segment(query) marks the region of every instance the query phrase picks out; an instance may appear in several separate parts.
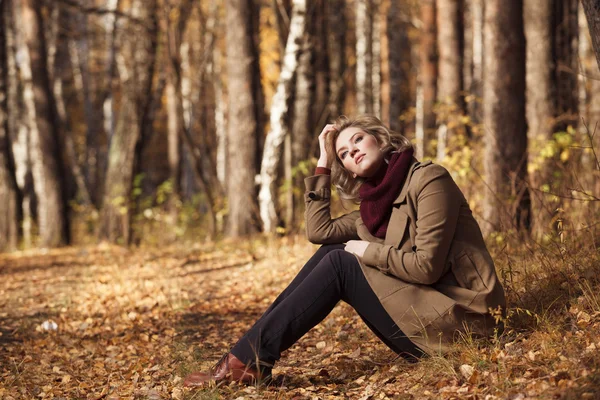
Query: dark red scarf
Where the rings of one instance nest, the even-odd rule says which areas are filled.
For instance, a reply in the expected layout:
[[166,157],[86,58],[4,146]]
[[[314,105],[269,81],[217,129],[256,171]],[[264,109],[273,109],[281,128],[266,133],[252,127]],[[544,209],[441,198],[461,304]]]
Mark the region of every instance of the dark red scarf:
[[388,164],[384,162],[376,174],[365,181],[359,189],[359,195],[361,200],[360,207],[360,213],[363,221],[371,234],[379,238],[385,238],[389,221],[392,211],[393,202],[399,194],[408,173],[412,161],[413,149],[411,148],[399,153],[392,153]]

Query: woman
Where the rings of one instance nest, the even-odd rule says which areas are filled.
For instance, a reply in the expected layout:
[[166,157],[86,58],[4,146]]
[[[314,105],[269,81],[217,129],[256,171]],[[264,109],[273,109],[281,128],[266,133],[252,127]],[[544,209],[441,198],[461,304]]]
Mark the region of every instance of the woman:
[[[351,119],[342,116],[332,125],[326,125],[319,137],[321,154],[315,175],[305,180],[306,226],[309,241],[323,245],[255,324],[215,366],[211,372],[190,374],[183,383],[188,386],[199,386],[211,381],[231,381],[252,382],[267,378],[281,353],[327,316],[340,299],[353,307],[372,331],[395,352],[409,359],[415,359],[425,353],[443,353],[457,336],[466,332],[479,336],[489,336],[496,326],[489,309],[505,309],[504,291],[496,276],[493,262],[487,250],[480,230],[462,193],[444,168],[429,162],[419,162],[414,158],[411,144],[407,139],[390,131],[375,117],[367,116]],[[332,182],[343,198],[360,201],[360,209],[332,220],[330,213],[330,188]]]

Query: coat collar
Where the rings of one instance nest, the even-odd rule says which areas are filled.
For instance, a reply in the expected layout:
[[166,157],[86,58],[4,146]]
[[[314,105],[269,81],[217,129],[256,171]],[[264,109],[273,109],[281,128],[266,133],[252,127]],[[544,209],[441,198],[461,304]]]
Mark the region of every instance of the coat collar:
[[413,157],[411,165],[404,184],[398,196],[395,200],[393,204],[399,204],[404,202],[407,194],[410,181],[414,172],[421,167],[426,166],[433,162],[429,160],[423,162],[419,162],[416,158]]

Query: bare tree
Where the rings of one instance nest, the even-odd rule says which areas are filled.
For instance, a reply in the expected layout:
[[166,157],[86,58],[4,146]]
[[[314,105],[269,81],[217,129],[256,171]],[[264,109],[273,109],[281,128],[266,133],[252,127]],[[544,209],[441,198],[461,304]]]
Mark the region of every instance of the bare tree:
[[54,96],[50,84],[47,60],[43,4],[38,0],[24,0],[21,6],[22,15],[21,19],[29,61],[30,71],[24,71],[24,79],[30,78],[32,96],[27,100],[32,136],[34,186],[38,200],[38,225],[41,245],[51,247],[69,243],[69,229],[66,197],[64,191],[64,183],[62,179],[65,175],[62,169],[61,153],[58,148],[60,141],[59,124]]
[[527,140],[525,116],[525,41],[523,23],[523,0],[506,1],[498,0],[486,2],[485,17],[485,73],[484,102],[485,150],[484,158],[485,174],[488,187],[484,200],[484,219],[482,227],[486,234],[507,227],[500,224],[506,220],[502,216],[507,213],[508,225],[527,230],[530,224],[530,205],[528,189],[525,184],[527,175]]

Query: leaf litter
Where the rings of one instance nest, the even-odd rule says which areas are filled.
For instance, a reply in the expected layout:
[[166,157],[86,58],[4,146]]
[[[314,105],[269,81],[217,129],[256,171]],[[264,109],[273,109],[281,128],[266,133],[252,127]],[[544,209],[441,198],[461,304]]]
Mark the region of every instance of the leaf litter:
[[484,347],[471,340],[457,346],[456,352],[446,357],[429,357],[415,364],[403,361],[377,339],[347,305],[341,304],[322,322],[285,353],[274,371],[275,379],[267,386],[222,385],[204,390],[191,390],[183,387],[183,379],[190,371],[209,368],[262,313],[317,248],[301,238],[292,238],[256,239],[240,242],[224,242],[175,247],[129,249],[103,244],[94,247],[31,251],[0,255],[0,399],[364,399],[462,399],[599,398],[600,310],[594,310],[582,297],[560,315],[561,326],[524,332],[513,331]]

